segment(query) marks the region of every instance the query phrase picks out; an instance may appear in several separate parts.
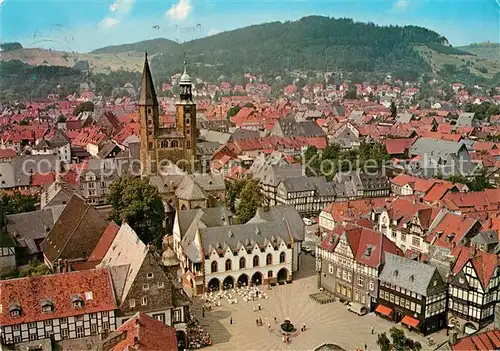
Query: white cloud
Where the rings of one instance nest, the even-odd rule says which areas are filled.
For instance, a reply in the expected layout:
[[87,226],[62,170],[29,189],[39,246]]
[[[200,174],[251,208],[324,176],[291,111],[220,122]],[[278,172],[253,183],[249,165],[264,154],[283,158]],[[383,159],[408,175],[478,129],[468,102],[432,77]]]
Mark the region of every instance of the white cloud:
[[135,0],[115,0],[115,2],[114,3],[110,5],[109,9],[111,12],[124,14],[129,13],[134,4]]
[[110,28],[116,26],[118,23],[119,25],[119,20],[115,19],[117,18],[108,17],[101,21],[101,27],[106,28]]
[[409,4],[409,0],[396,0],[396,2],[394,4],[394,8],[399,10],[403,10],[407,9],[407,8]]
[[192,6],[190,0],[179,0],[179,2],[171,7],[167,12],[167,16],[173,19],[177,20],[181,20],[181,21],[186,19],[192,11]]
[[216,29],[210,29],[207,34],[209,36],[210,36],[220,33],[220,31]]

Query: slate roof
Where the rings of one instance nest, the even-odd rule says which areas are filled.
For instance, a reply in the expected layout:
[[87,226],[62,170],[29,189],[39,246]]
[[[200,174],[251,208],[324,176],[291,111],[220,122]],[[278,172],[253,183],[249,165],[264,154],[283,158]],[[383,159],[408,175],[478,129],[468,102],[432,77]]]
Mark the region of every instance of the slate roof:
[[440,157],[441,159],[445,159],[451,154],[457,154],[463,148],[463,143],[445,140],[441,140],[428,138],[418,138],[413,144],[410,148],[410,155],[422,155],[427,154],[431,156]]
[[409,123],[412,119],[414,115],[411,113],[398,113],[396,117],[396,121],[400,123],[405,123],[403,124]]
[[253,218],[246,223],[258,223],[264,221],[270,222],[283,220],[284,217],[288,224],[290,230],[295,241],[304,241],[305,235],[305,225],[300,215],[296,209],[294,205],[280,205],[276,206],[271,206],[267,208],[261,207],[257,209],[256,213]]
[[30,186],[30,176],[35,173],[46,174],[53,172],[57,170],[57,163],[58,159],[57,155],[25,155],[14,157],[10,163],[0,162],[0,189],[5,188],[9,188],[23,186]]
[[175,191],[175,194],[177,198],[185,200],[201,200],[206,199],[207,196],[203,190],[190,176],[186,176],[179,186]]
[[388,177],[378,173],[373,175],[357,171],[352,172],[348,173],[339,172],[333,179],[333,185],[335,189],[335,192],[338,197],[356,197],[358,191],[390,190],[390,185]]
[[157,96],[155,91],[154,84],[151,72],[148,61],[147,55],[146,54],[144,65],[141,82],[141,86],[139,99],[138,104],[141,105],[158,106]]
[[433,277],[436,272],[437,268],[430,265],[408,259],[409,258],[402,257],[387,253],[385,258],[386,262],[384,267],[380,275],[379,279],[384,282],[389,283],[419,294],[423,296],[427,296],[427,291]]
[[71,246],[91,247],[93,249],[101,237],[108,225],[107,221],[103,219],[96,209],[91,206],[86,204],[84,200],[75,195],[70,200],[44,241],[42,242],[41,247],[46,258],[53,262],[59,258],[64,252],[68,245]]
[[291,238],[285,221],[271,221],[273,222],[249,223],[240,225],[206,228],[200,228],[200,234],[204,252],[208,254],[214,249],[222,252],[228,248],[234,252],[243,246],[247,249],[251,249],[257,244],[261,249],[269,243],[277,245],[282,241],[287,244],[291,243]]
[[291,118],[285,118],[278,121],[279,126],[283,137],[301,137],[299,136],[308,137],[324,137],[325,133],[322,129],[316,122],[310,121],[306,121],[298,122]]
[[[9,325],[47,320],[107,311],[117,309],[109,274],[107,269],[97,269],[60,274],[56,274],[0,281],[0,303],[3,307],[3,311],[0,315],[0,325],[4,326]],[[14,304],[20,305],[22,312],[20,317],[11,317],[8,308]],[[42,312],[41,303],[43,299],[49,301],[53,307],[53,312]],[[83,299],[83,307],[77,309],[72,306],[72,299],[75,295]],[[92,293],[92,299],[87,299],[86,292]]]

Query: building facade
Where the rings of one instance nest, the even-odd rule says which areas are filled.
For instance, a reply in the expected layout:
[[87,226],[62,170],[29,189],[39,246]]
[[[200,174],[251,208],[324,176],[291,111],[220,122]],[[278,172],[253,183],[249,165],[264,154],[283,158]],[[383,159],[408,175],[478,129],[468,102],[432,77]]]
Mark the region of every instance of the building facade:
[[432,333],[446,327],[447,295],[447,286],[436,267],[403,257],[387,254],[386,263],[380,275],[379,302],[376,313],[397,323],[401,322],[409,328],[417,331],[425,335]]

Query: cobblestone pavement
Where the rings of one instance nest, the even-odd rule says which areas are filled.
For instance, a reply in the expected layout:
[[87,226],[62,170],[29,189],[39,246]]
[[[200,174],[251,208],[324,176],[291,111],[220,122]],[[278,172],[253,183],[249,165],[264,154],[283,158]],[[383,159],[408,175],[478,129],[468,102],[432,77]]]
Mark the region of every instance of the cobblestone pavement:
[[[308,255],[302,257],[301,271],[294,278],[294,283],[275,287],[270,290],[264,290],[270,298],[256,302],[245,302],[239,299],[237,304],[229,305],[226,299],[221,299],[221,306],[209,312],[202,318],[201,308],[202,300],[196,297],[193,308],[195,316],[200,320],[200,324],[211,334],[214,343],[210,350],[313,350],[318,346],[324,343],[336,344],[347,350],[353,350],[359,347],[363,350],[365,343],[368,350],[377,350],[377,333],[387,332],[394,324],[371,313],[361,317],[349,312],[345,306],[338,302],[320,305],[309,298],[309,294],[318,292],[314,270],[314,258]],[[299,331],[302,323],[306,324],[307,330],[291,338],[291,342],[287,345],[283,343],[279,332],[280,324],[288,317]],[[406,334],[423,345],[423,350],[429,350],[435,347],[429,347],[425,337],[405,330]],[[446,333],[442,331],[432,335],[434,339],[438,344],[446,339]],[[253,304],[262,306],[262,311],[253,312]],[[256,326],[256,318],[262,318],[263,326]],[[371,334],[371,326],[375,329],[375,335]],[[268,330],[268,323],[271,323],[271,331]],[[233,317],[233,325],[228,321]],[[278,319],[278,323],[274,323],[274,317]]]

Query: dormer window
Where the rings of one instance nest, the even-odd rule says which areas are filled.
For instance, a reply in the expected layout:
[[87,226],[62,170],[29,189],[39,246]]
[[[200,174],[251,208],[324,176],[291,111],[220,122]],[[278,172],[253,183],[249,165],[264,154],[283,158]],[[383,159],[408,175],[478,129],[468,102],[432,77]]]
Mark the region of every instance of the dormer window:
[[21,316],[22,312],[21,306],[18,304],[13,304],[9,309],[10,316],[12,317],[16,317]]
[[54,310],[52,301],[46,299],[41,301],[41,308],[42,312],[46,313],[47,312],[53,312]]
[[154,273],[148,273],[147,276],[148,279],[152,279],[154,275],[152,274]]
[[84,304],[84,302],[81,296],[76,296],[72,297],[72,302],[73,308],[80,309],[78,308],[83,308]]
[[395,270],[393,274],[396,278],[398,275],[398,270]]

